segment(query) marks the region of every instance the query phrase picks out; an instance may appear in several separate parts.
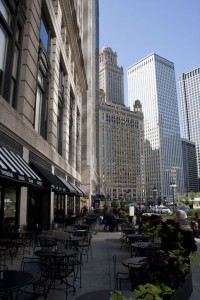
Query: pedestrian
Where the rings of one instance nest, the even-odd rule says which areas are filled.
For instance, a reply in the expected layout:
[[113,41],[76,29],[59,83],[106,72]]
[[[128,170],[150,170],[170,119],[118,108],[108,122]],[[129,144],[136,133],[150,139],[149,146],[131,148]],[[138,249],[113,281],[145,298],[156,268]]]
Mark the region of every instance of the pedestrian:
[[110,232],[114,231],[115,228],[117,224],[116,218],[112,211],[110,209],[110,211],[107,215],[107,226],[109,227],[109,231],[112,231]]
[[108,212],[104,212],[103,218],[103,222],[101,222],[105,225],[104,226],[103,230],[106,230],[108,226]]

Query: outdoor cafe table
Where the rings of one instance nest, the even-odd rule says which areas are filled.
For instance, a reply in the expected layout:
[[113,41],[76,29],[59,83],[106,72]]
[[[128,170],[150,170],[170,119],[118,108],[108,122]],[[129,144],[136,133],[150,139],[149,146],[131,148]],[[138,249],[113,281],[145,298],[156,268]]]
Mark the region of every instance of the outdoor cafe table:
[[63,231],[70,234],[74,234],[76,230],[75,228],[68,228],[70,229],[65,228]]
[[77,247],[79,242],[83,240],[85,238],[82,236],[67,236],[63,237],[65,236],[61,237],[57,236],[56,238],[55,236],[55,239],[60,241],[63,242],[64,246],[65,244],[65,248],[70,248],[72,246],[76,248]]
[[131,244],[131,255],[132,255],[135,248],[136,252],[136,255],[139,256],[143,256],[143,255],[145,256],[151,253],[160,249],[161,247],[161,243],[149,242],[135,242]]
[[[84,236],[75,236],[67,232],[54,232],[53,234],[53,238],[57,241],[63,242],[61,243],[66,247],[64,248],[68,248],[72,245],[76,247],[77,247],[78,243],[84,239]],[[74,234],[76,230],[74,228]]]
[[134,242],[134,241],[136,242],[140,242],[138,241],[142,242],[149,241],[150,237],[149,234],[136,234],[132,233],[134,234],[127,234],[126,237],[129,241],[130,244]]
[[138,267],[144,263],[146,258],[147,257],[130,257],[132,258],[128,258],[122,261],[122,263],[125,267],[129,267],[131,265],[135,265],[137,267],[138,265]]
[[[69,265],[70,267],[70,263],[66,265],[65,258],[67,258],[68,262],[69,262],[68,258],[71,256],[75,256],[76,255],[76,251],[72,249],[64,249],[66,248],[59,249],[55,249],[55,250],[47,248],[45,249],[41,248],[43,249],[35,250],[34,254],[39,257],[40,263],[41,271],[44,275],[45,278],[51,279],[55,282],[55,280],[60,280],[62,281],[64,271],[63,268],[68,268]],[[66,285],[73,288],[75,294],[75,290],[74,283],[70,284],[67,282],[65,282]],[[53,270],[52,273],[49,267],[51,265],[52,265]],[[61,276],[61,277],[58,276],[62,275]],[[43,269],[44,271],[41,270]]]
[[[80,296],[74,299],[77,300],[105,300],[112,299],[110,294],[110,290],[106,289],[108,290],[104,289],[106,290],[98,290],[87,293]],[[129,291],[122,291],[122,294],[126,296],[127,297],[131,297],[131,299],[138,299],[134,296],[133,292]]]
[[0,245],[3,245],[4,247],[4,245],[9,243],[13,241],[12,240],[11,238],[0,238]]
[[14,234],[14,238],[17,239],[23,239],[24,241],[29,239],[29,241],[32,237],[32,233],[31,231],[23,230],[17,230],[19,231],[15,231]]
[[56,257],[57,256],[59,256],[63,254],[63,255],[67,257],[72,256],[74,256],[76,253],[76,251],[72,249],[68,249],[62,248],[63,249],[58,249],[54,251],[52,249],[48,248],[44,249],[40,249],[35,251],[34,254],[37,256],[52,256],[52,255]]
[[1,292],[10,293],[11,300],[12,298],[12,291],[16,290],[29,284],[33,281],[33,276],[31,273],[20,270],[4,270],[6,271],[1,271],[2,273],[1,278],[2,276],[4,277],[0,279],[0,298],[1,296]]

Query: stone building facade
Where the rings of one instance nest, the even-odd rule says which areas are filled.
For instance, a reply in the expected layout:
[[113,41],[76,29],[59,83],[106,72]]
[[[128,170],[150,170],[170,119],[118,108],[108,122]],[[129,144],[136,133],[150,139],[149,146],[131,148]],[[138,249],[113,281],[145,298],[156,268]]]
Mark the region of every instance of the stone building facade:
[[[2,52],[0,56],[0,143],[1,147],[18,154],[41,177],[43,184],[43,188],[36,188],[30,185],[15,181],[10,178],[0,177],[1,206],[5,204],[7,199],[12,202],[14,208],[1,215],[0,230],[5,229],[5,218],[12,218],[12,224],[16,227],[22,224],[36,224],[48,228],[59,214],[74,213],[80,211],[80,198],[83,194],[81,189],[76,188],[81,186],[81,143],[82,121],[82,103],[87,93],[87,81],[82,48],[84,27],[83,16],[83,1],[61,0],[9,1],[2,0],[0,24],[0,31],[2,38]],[[63,179],[66,185],[59,181],[59,177]],[[67,183],[71,184],[67,188]]]
[[98,99],[99,85],[99,71],[98,73],[99,65],[99,8],[97,0],[83,0],[83,9],[84,29],[84,33],[83,54],[86,71],[87,81],[88,85],[87,94],[85,98],[83,98],[82,115],[82,143],[81,176],[82,178],[81,187],[84,192],[85,196],[84,198],[85,204],[91,207],[92,197],[98,193],[98,177],[96,147],[98,137],[96,127],[96,112]]
[[100,194],[105,196],[106,200],[124,200],[127,202],[138,202],[142,203],[145,198],[145,176],[144,153],[144,129],[142,107],[138,99],[134,104],[132,112],[130,108],[125,106],[124,101],[124,77],[123,68],[118,66],[117,59],[117,53],[112,50],[109,46],[105,46],[101,51],[99,55],[99,85],[100,89],[99,100],[98,127],[98,131],[99,141],[98,145],[99,153],[99,180]]
[[134,105],[133,111],[124,106],[111,103],[106,103],[105,98],[105,93],[101,89],[100,94],[99,125],[99,158],[100,162],[99,169],[101,193],[105,196],[106,200],[122,200],[128,202],[143,203],[145,198],[145,176],[144,153],[144,129],[142,108],[139,101],[137,100]]
[[117,53],[112,50],[109,46],[105,46],[101,51],[99,57],[99,83],[100,89],[103,89],[105,93],[106,102],[109,102],[124,105],[124,75],[123,68],[118,66],[117,61]]

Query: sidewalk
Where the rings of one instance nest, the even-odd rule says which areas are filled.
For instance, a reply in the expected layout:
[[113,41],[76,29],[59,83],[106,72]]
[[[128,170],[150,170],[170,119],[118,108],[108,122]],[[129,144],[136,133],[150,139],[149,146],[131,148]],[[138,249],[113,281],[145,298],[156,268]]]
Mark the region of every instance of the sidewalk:
[[99,232],[95,235],[93,235],[92,241],[93,259],[89,258],[89,262],[84,262],[82,273],[82,288],[77,288],[75,297],[69,294],[69,300],[73,300],[80,295],[84,294],[91,291],[105,289],[112,290],[114,287],[114,279],[113,270],[114,272],[113,263],[113,255],[116,255],[118,263],[117,266],[117,271],[127,272],[127,268],[122,265],[121,263],[123,259],[130,257],[130,253],[126,247],[120,249],[121,243],[121,232]]
[[191,267],[192,269],[193,289],[193,292],[189,300],[196,300],[200,299],[200,239],[196,239],[197,245],[197,254],[194,264],[193,262]]
[[[85,262],[82,271],[82,288],[80,288],[78,284],[76,290],[76,294],[74,297],[70,292],[68,299],[71,300],[75,300],[79,296],[88,292],[97,290],[106,289],[110,290],[114,288],[113,275],[113,255],[116,255],[118,263],[117,266],[117,271],[127,272],[127,268],[122,265],[121,263],[123,259],[130,257],[130,253],[126,247],[120,249],[121,243],[120,239],[121,235],[121,232],[99,232],[93,236],[92,242],[93,256],[93,260],[89,259],[89,263]],[[198,248],[196,261],[192,265],[193,287],[193,292],[191,296],[188,300],[196,300],[200,299],[200,267],[199,263],[200,259],[200,239],[196,239]],[[64,296],[60,294],[60,298],[58,298],[58,294],[54,291],[49,294],[48,299],[51,300],[63,300]]]
[[[76,293],[74,297],[71,291],[68,294],[68,300],[75,300],[79,296],[86,293],[97,290],[104,290],[106,289],[111,290],[114,288],[113,263],[113,255],[117,255],[117,271],[127,272],[127,268],[123,266],[121,262],[126,258],[130,258],[130,253],[127,247],[120,248],[121,244],[121,232],[110,232],[100,231],[93,235],[92,242],[93,258],[92,260],[90,256],[87,264],[85,256],[83,259],[84,261],[82,269],[82,288],[79,287],[79,279],[77,279],[76,286]],[[200,257],[200,239],[196,239],[198,248],[196,261],[191,266],[192,270],[193,282],[193,291],[192,296],[187,300],[196,300],[200,299],[200,263],[199,265]],[[63,291],[51,290],[47,298],[49,300],[61,300],[65,299],[65,295]],[[20,256],[15,259],[11,268],[14,269],[20,268],[20,261],[21,263]],[[43,296],[40,300],[44,299]]]
[[[83,280],[82,289],[78,288],[77,289],[75,297],[69,294],[69,300],[73,300],[80,295],[95,290],[108,289],[113,288],[113,264],[112,257],[116,254],[118,263],[117,266],[117,271],[122,271],[127,272],[127,268],[122,266],[121,261],[124,259],[130,257],[130,253],[126,247],[120,249],[121,244],[120,240],[121,232],[99,232],[93,236],[92,245],[93,249],[94,259],[92,260],[90,259],[88,263],[85,263],[82,272]],[[193,292],[191,296],[188,300],[196,300],[200,299],[200,239],[196,239],[198,248],[196,261],[192,265],[193,288]],[[52,300],[54,298],[47,298]]]

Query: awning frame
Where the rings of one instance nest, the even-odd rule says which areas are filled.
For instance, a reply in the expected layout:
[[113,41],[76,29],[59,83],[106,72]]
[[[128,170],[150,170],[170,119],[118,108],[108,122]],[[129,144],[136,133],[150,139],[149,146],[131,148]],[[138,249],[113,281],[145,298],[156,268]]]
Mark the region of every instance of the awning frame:
[[81,188],[79,188],[74,184],[70,182],[69,182],[72,186],[77,192],[77,196],[80,197],[84,197],[84,193],[79,189]]
[[10,150],[3,146],[0,146],[0,177],[15,181],[25,186],[29,185],[41,188],[43,187],[43,184],[41,179],[38,175],[29,165],[20,155]]
[[41,165],[40,165],[34,161],[31,161],[31,166],[33,167],[35,171],[39,173],[39,174],[44,180],[44,185],[43,183],[44,188],[51,188],[53,191],[65,194],[67,193],[65,185],[57,178],[57,176],[52,173],[51,172],[50,170]]
[[77,193],[76,189],[72,187],[72,186],[68,181],[57,175],[55,176],[66,186],[66,190],[68,190],[67,194],[71,196],[76,196],[77,194]]

